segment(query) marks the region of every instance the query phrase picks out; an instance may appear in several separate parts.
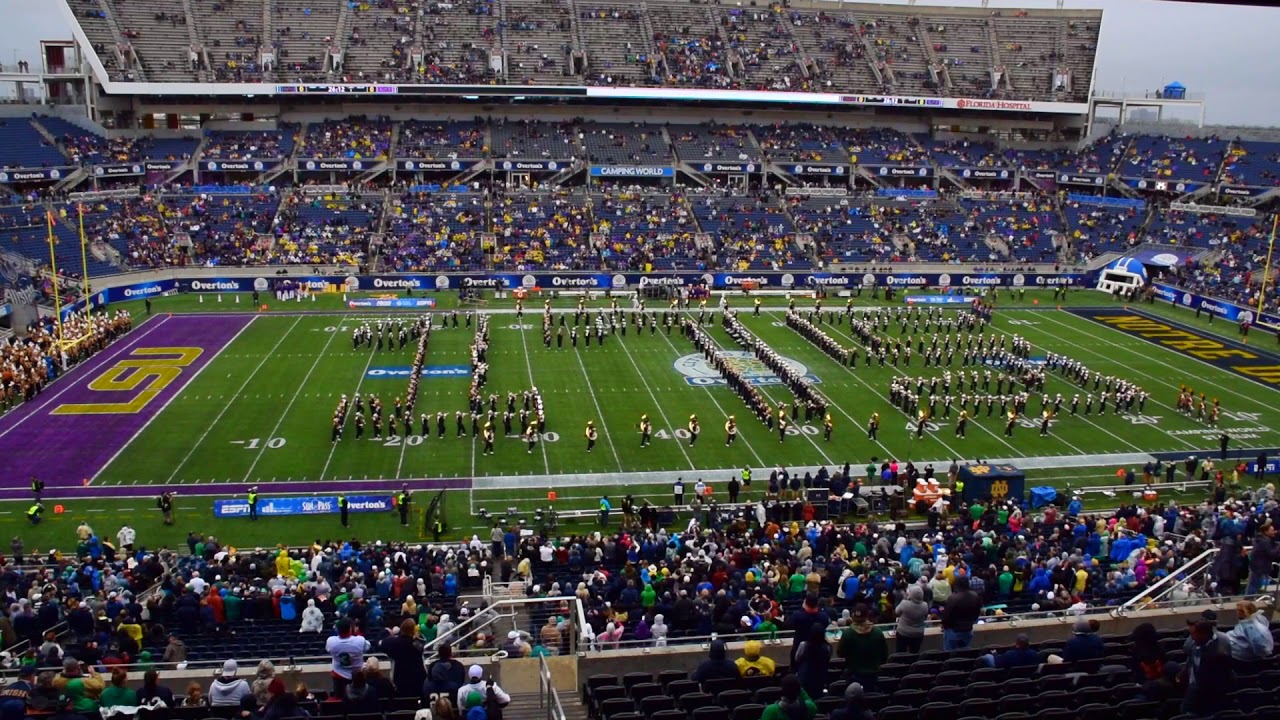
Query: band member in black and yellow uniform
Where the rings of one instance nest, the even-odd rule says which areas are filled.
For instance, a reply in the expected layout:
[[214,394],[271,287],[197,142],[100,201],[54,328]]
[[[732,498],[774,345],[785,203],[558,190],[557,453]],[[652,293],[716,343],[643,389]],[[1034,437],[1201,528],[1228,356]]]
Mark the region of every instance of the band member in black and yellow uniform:
[[494,444],[495,432],[491,422],[485,422],[482,430],[482,434],[484,442],[484,446],[483,455],[489,455],[494,453]]
[[833,429],[833,419],[831,414],[829,412],[825,414],[823,422],[824,432],[824,441],[830,442],[831,440]]
[[647,447],[651,442],[652,425],[647,415],[648,414],[643,414],[639,423],[639,430],[641,434],[641,447]]
[[1050,421],[1053,416],[1052,412],[1046,409],[1042,414],[1042,418],[1040,428],[1040,435],[1043,437],[1049,434]]
[[916,423],[916,438],[918,439],[922,437],[928,420],[928,412],[925,410],[919,410],[918,417]]
[[868,438],[873,441],[877,441],[877,436],[880,423],[880,417],[878,412],[873,412],[868,422]]
[[735,417],[730,414],[724,425],[726,436],[725,446],[731,446],[736,440],[738,430]]
[[1013,437],[1013,429],[1016,423],[1018,415],[1016,411],[1009,411],[1008,417],[1004,433],[1004,437]]
[[761,308],[762,302],[758,297],[754,299],[754,304],[753,317],[759,317],[761,312]]
[[780,443],[784,442],[787,428],[790,423],[786,408],[780,405],[777,411],[777,422],[776,426],[778,430],[779,438]]
[[533,453],[538,437],[537,429],[535,423],[529,422],[524,433],[524,438],[527,444],[527,453]]
[[969,418],[967,411],[962,410],[959,415],[955,431],[955,437],[965,438],[966,429]]
[[584,434],[587,441],[587,452],[591,453],[598,438],[598,434],[593,421],[588,421],[586,427]]
[[694,446],[698,438],[700,431],[700,423],[695,413],[690,416],[688,423],[688,430],[690,434],[690,439],[689,443],[690,447]]

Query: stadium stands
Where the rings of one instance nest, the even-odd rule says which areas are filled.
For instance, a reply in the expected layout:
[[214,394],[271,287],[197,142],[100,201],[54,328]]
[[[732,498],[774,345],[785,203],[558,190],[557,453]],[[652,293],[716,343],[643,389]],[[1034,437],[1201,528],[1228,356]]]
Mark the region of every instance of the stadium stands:
[[[184,2],[169,0],[143,7],[123,0],[105,0],[102,4],[73,0],[72,9],[115,80],[129,77],[115,62],[115,46],[127,41],[136,50],[145,80],[174,82],[206,79],[190,63],[190,47],[203,45],[216,81],[323,81],[332,79],[472,83],[494,78],[508,84],[602,84],[798,91],[870,92],[1083,102],[1088,97],[1100,24],[1099,14],[1088,11],[1011,10],[989,14],[976,9],[873,6],[862,9],[692,6],[659,0],[633,5],[575,3],[571,0],[471,0],[425,3],[420,16],[401,3],[375,2],[348,7],[335,1],[249,0],[215,4],[188,20]],[[270,48],[278,54],[276,72],[260,67],[259,52]],[[331,68],[327,55],[332,48],[344,54],[342,67]],[[573,53],[582,53],[581,73],[569,63]],[[992,83],[996,68],[1001,68],[1001,83]]]
[[199,142],[191,138],[171,138],[159,139],[147,136],[125,137],[108,137],[90,131],[57,116],[40,116],[32,120],[53,135],[66,154],[74,163],[89,165],[135,162],[141,160],[185,160],[191,158]]
[[31,121],[19,118],[0,119],[0,166],[6,169],[19,168],[63,167],[71,164],[63,154],[33,126]]
[[292,153],[298,130],[297,126],[282,124],[277,130],[230,131],[214,130],[207,131],[207,140],[201,152],[202,158],[236,160],[251,159],[280,158],[288,156]]
[[1280,143],[1270,142],[1240,141],[1236,140],[1233,144],[1223,163],[1222,180],[1230,184],[1250,186],[1271,187],[1280,186]]
[[305,133],[299,144],[299,155],[305,157],[320,158],[384,159],[389,156],[392,130],[390,121],[383,118],[352,117],[341,120],[331,120],[308,125]]

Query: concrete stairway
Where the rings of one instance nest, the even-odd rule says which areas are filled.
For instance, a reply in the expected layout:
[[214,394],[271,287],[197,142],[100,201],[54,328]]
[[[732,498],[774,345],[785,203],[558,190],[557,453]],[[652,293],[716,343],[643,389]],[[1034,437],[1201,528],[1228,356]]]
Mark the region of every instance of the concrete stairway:
[[[511,703],[503,709],[503,720],[548,720],[547,708],[539,706],[539,697],[536,692],[526,694],[513,694]],[[580,702],[578,696],[573,693],[559,693],[566,720],[587,720],[588,716],[586,709]]]

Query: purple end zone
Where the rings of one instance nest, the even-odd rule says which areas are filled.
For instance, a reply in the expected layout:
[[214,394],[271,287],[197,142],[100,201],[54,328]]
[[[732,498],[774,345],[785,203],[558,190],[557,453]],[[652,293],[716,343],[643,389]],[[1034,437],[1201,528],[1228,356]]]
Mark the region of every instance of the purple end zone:
[[[75,488],[84,492],[84,479],[93,477],[157,414],[253,319],[249,315],[188,317],[177,316],[152,319],[47,388],[40,396],[0,419],[0,475],[6,486],[0,490],[0,497],[29,497],[28,480],[33,475],[45,481],[52,497],[58,488]],[[180,369],[178,375],[135,412],[115,412],[108,414],[59,414],[57,409],[73,405],[131,402],[154,378],[146,378],[138,391],[102,391],[89,386],[120,362],[149,358],[136,352],[150,348],[200,348],[200,355]],[[103,488],[102,496],[121,495],[122,487]]]

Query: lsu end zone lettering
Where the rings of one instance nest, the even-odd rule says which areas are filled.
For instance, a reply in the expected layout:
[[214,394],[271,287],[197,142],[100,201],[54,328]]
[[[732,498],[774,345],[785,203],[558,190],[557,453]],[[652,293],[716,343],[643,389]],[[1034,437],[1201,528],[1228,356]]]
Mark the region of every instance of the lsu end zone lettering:
[[1234,343],[1228,343],[1130,312],[1101,309],[1081,309],[1069,309],[1072,313],[1227,370],[1269,387],[1280,388],[1280,365],[1275,364],[1274,359],[1254,352]]
[[183,369],[191,365],[203,354],[204,350],[198,347],[156,347],[134,349],[127,358],[119,361],[104,371],[88,384],[88,388],[93,391],[109,393],[135,393],[127,400],[115,402],[64,404],[53,410],[51,414],[62,415],[133,414],[141,412],[167,387],[181,376]]

